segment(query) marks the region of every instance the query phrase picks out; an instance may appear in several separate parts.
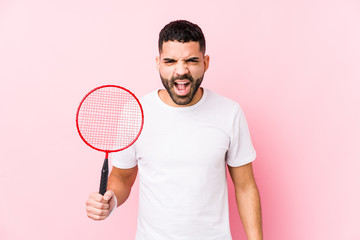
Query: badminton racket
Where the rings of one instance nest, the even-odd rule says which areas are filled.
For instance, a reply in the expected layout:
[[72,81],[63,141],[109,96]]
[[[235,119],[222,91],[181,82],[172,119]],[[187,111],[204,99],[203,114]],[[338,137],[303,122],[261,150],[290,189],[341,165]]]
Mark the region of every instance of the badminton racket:
[[109,153],[114,152],[121,151],[131,146],[138,138],[142,130],[144,120],[144,116],[141,104],[134,94],[128,90],[122,87],[114,85],[104,85],[91,90],[81,101],[76,114],[76,124],[78,132],[81,138],[87,145],[96,150],[106,152],[101,174],[99,193],[104,195],[107,189],[107,184],[109,171],[108,164],[108,159]]

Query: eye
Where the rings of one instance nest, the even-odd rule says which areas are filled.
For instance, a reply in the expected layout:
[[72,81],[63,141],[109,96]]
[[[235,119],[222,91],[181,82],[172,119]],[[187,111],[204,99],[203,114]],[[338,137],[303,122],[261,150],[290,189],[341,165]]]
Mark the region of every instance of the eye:
[[168,64],[170,63],[174,63],[177,62],[173,59],[164,59],[164,63]]
[[186,59],[186,63],[196,63],[200,61],[196,58],[192,58],[187,60]]

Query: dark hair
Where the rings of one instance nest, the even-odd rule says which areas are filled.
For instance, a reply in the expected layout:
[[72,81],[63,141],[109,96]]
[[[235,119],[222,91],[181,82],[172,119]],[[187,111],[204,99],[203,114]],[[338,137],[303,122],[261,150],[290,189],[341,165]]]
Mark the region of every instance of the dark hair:
[[199,42],[200,47],[200,51],[202,51],[205,55],[206,46],[205,42],[205,38],[201,29],[198,25],[195,24],[185,20],[176,20],[178,21],[173,21],[168,24],[160,31],[158,45],[159,51],[161,54],[163,43],[169,41],[176,41],[181,42],[183,43],[192,41],[197,42]]

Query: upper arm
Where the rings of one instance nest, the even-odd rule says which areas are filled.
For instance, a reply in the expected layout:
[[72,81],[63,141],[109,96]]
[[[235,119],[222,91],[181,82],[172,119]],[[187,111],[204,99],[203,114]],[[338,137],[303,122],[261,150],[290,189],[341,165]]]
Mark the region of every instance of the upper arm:
[[251,187],[256,186],[256,185],[253,173],[252,163],[250,161],[250,163],[237,167],[232,167],[228,165],[229,172],[231,177],[234,184],[235,189],[240,191],[245,190],[249,187]]
[[132,168],[128,169],[123,169],[113,166],[109,178],[111,179],[117,179],[114,181],[121,181],[127,184],[128,185],[132,186],[135,181],[137,175],[138,167],[136,166]]

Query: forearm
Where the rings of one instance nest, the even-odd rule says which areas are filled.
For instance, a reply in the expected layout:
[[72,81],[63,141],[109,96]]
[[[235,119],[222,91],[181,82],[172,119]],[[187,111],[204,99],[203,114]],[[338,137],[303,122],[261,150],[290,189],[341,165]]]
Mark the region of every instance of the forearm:
[[117,206],[121,205],[126,201],[130,194],[131,190],[132,187],[136,177],[136,174],[131,175],[127,176],[117,175],[116,173],[112,172],[111,172],[109,176],[107,189],[110,190],[114,191],[116,198],[117,202]]
[[259,193],[256,184],[252,184],[244,189],[238,189],[235,191],[237,204],[239,213],[246,233],[249,240],[263,240],[262,225],[261,206]]

